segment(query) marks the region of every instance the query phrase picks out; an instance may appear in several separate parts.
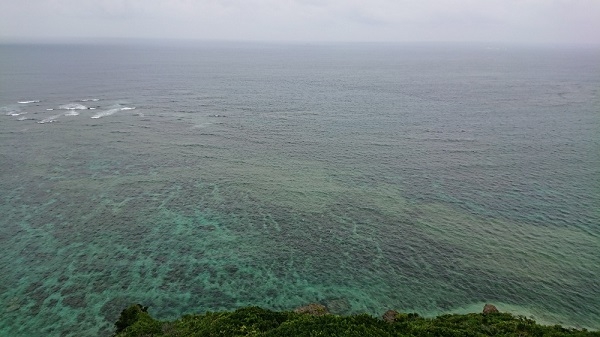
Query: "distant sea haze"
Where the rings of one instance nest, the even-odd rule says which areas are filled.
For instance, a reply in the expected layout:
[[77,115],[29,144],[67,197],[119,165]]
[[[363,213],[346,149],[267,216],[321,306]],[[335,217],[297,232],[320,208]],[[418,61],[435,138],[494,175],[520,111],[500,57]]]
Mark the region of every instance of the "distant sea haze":
[[322,302],[334,314],[368,313],[380,317],[388,308],[427,316],[455,312],[479,312],[484,303],[494,303],[499,310],[532,317],[540,323],[600,329],[600,137],[600,90],[600,50],[514,47],[488,48],[484,45],[386,44],[294,45],[260,44],[134,45],[7,45],[0,45],[0,209],[0,304],[0,336],[109,336],[120,311],[131,303],[143,303],[156,318],[167,319],[187,313],[234,309],[252,305],[286,311],[307,303]]

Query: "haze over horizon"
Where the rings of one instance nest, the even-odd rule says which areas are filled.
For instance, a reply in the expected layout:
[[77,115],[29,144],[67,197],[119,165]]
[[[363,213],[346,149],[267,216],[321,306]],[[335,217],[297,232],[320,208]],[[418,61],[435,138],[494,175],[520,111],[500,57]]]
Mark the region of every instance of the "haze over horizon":
[[545,44],[600,44],[600,1],[588,0],[502,0],[480,1],[470,0],[436,1],[432,0],[412,1],[374,0],[368,2],[355,0],[227,0],[223,1],[207,0],[36,0],[20,1],[0,0],[0,41],[117,38],[197,39],[202,40],[321,42],[465,42]]

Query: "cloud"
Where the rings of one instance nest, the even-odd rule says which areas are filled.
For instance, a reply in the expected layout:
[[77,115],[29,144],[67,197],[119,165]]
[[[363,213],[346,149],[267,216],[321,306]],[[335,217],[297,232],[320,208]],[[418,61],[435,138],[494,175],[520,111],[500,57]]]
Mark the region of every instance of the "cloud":
[[600,22],[597,18],[600,11],[600,1],[589,0],[369,0],[152,0],[0,0],[0,37],[8,38],[35,37],[144,37],[249,40],[364,41],[439,41],[562,42],[600,43]]

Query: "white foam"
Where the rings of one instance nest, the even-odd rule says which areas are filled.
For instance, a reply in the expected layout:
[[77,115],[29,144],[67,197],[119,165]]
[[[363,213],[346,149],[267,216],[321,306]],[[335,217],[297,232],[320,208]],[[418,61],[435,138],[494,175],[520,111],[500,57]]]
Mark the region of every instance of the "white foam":
[[80,101],[85,102],[90,102],[88,101],[96,102],[100,100],[96,98],[95,98],[91,99],[83,99]]
[[7,115],[12,116],[17,116],[27,114],[27,112],[10,112],[12,113],[8,113]]
[[70,104],[66,104],[59,106],[60,109],[73,110],[82,110],[87,109],[89,108],[81,104],[75,103],[68,103]]
[[136,108],[134,107],[122,107],[121,110],[133,110]]
[[20,101],[17,103],[24,104],[34,103],[38,103],[41,101],[39,100],[30,100],[26,101]]
[[104,111],[102,111],[91,117],[91,118],[96,119],[111,115],[121,110],[122,109],[114,108],[116,109],[111,109]]
[[79,112],[75,111],[76,110],[72,110],[64,114],[64,116],[75,116],[79,115]]
[[51,123],[57,120],[61,115],[55,115],[46,118],[38,122],[39,124],[50,123]]
[[51,108],[47,108],[46,110],[48,111],[52,111],[55,109]]
[[97,108],[93,107],[88,108],[91,110],[95,110]]
[[26,117],[21,117],[16,120],[20,121],[23,121],[29,119]]
[[0,110],[1,111],[7,116],[14,116],[14,114],[18,114],[20,113],[20,109],[14,109],[7,107],[2,107]]

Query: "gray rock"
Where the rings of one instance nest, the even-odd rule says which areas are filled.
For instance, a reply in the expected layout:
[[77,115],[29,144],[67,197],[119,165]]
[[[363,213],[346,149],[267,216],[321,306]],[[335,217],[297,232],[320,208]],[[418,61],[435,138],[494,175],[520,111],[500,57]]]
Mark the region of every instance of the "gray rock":
[[483,309],[483,314],[499,313],[499,311],[494,305],[490,304],[485,304],[484,308]]
[[387,310],[382,317],[384,321],[388,322],[389,323],[393,323],[396,319],[397,314],[398,316],[398,312],[394,310]]
[[315,316],[321,316],[327,314],[329,314],[326,307],[323,305],[316,303],[312,303],[305,306],[303,306],[299,307],[294,310],[295,313],[307,314]]

